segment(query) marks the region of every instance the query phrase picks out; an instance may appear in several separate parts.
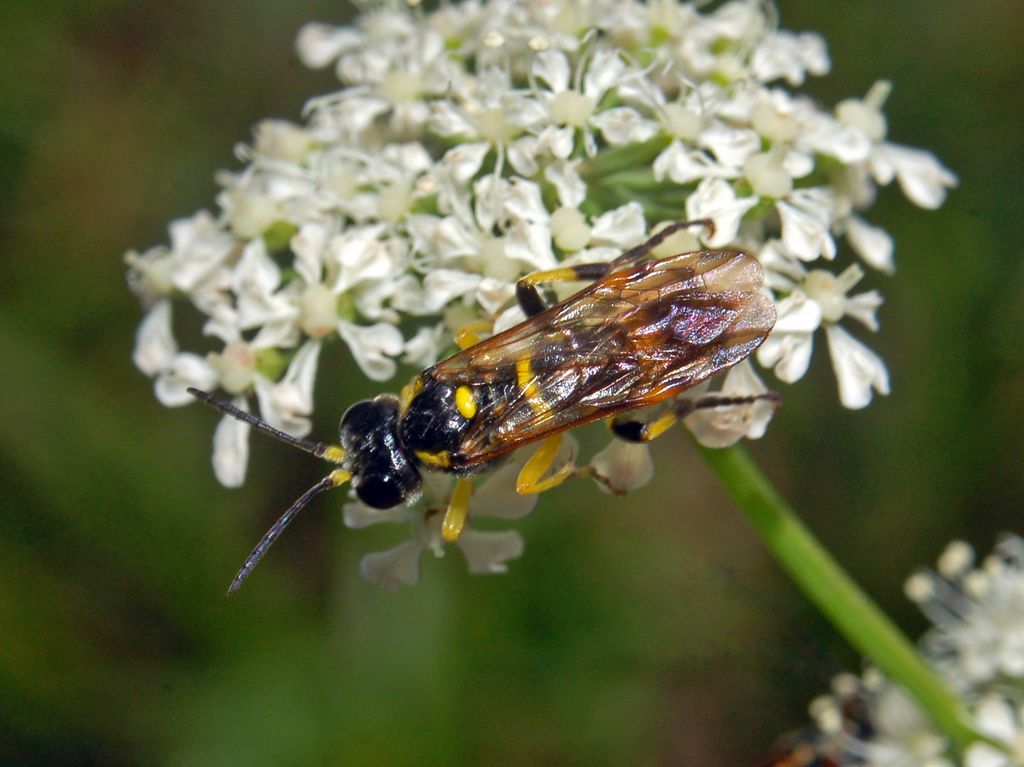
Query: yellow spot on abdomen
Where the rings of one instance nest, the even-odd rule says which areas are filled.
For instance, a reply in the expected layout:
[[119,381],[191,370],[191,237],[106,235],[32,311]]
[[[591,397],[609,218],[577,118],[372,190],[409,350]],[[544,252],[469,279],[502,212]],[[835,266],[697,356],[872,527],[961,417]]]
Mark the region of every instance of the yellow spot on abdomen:
[[458,386],[455,392],[455,404],[458,411],[466,420],[470,420],[477,414],[477,402],[472,388],[466,385]]
[[537,379],[532,370],[529,357],[522,357],[516,364],[517,382],[532,409],[538,413],[544,413],[550,409],[541,392]]

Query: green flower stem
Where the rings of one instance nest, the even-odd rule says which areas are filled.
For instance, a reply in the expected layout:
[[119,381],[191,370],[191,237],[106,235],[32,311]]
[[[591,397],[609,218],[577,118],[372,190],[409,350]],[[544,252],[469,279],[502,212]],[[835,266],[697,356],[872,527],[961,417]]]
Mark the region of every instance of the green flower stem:
[[726,486],[734,500],[746,514],[782,566],[838,630],[861,652],[910,693],[922,708],[960,749],[978,740],[988,740],[968,726],[959,701],[931,671],[912,645],[848,575],[837,564],[778,494],[745,450],[737,446],[724,449],[700,448],[701,453]]
[[585,161],[580,169],[580,173],[588,183],[588,187],[597,180],[613,173],[625,170],[648,167],[662,150],[669,144],[668,138],[660,136],[643,142],[614,147],[604,150],[592,158]]
[[631,190],[648,192],[661,189],[679,192],[679,186],[656,181],[652,172],[649,167],[642,166],[621,170],[604,176],[601,180],[601,184],[610,187],[621,186]]

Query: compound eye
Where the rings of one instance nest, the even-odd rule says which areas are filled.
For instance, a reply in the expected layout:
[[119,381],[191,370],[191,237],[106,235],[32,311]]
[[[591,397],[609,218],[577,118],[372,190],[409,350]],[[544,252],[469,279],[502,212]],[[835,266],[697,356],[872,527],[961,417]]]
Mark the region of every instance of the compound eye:
[[407,496],[405,490],[395,478],[387,475],[370,475],[362,478],[356,490],[358,496],[362,502],[371,507],[379,509],[385,509],[393,507],[403,502]]

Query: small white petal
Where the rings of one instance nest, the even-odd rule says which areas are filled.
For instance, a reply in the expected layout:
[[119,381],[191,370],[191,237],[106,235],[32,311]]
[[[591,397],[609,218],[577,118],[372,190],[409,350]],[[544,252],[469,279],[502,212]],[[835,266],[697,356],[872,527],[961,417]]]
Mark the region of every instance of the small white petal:
[[312,69],[318,69],[327,66],[343,52],[363,42],[364,35],[353,28],[335,26],[318,23],[308,23],[299,30],[296,43],[296,50],[303,64]]
[[417,540],[409,540],[385,551],[368,554],[360,562],[360,573],[363,578],[385,589],[393,590],[402,585],[416,585],[420,578],[420,563],[424,549]]
[[879,328],[876,313],[883,302],[882,295],[877,291],[873,290],[864,293],[858,294],[847,299],[845,303],[845,315],[855,318],[871,330],[876,332]]
[[533,76],[546,83],[553,92],[557,93],[565,90],[569,87],[570,70],[567,58],[561,51],[548,50],[537,53],[532,66]]
[[622,80],[626,71],[626,65],[618,51],[598,48],[589,63],[586,76],[584,78],[583,93],[596,101],[600,100],[604,93],[612,88]]
[[686,184],[703,178],[735,178],[740,174],[739,170],[726,167],[715,162],[706,152],[687,148],[679,141],[673,141],[668,148],[659,154],[652,166],[652,170],[656,181],[662,182],[666,177],[678,184]]
[[172,364],[178,349],[171,327],[171,301],[161,300],[155,304],[145,317],[137,330],[133,358],[135,365],[148,376],[152,377]]
[[495,319],[493,331],[496,335],[522,322],[526,319],[524,313],[517,303],[504,311]]
[[154,387],[157,400],[167,407],[178,407],[190,404],[195,400],[187,391],[188,386],[208,391],[216,386],[218,379],[218,374],[204,358],[190,353],[182,353],[175,356],[170,365],[157,376]]
[[779,334],[811,334],[821,325],[822,317],[820,305],[800,291],[795,291],[777,304],[777,318],[772,335]]
[[594,220],[591,233],[591,242],[599,244],[609,244],[623,250],[637,244],[643,240],[646,232],[646,223],[642,206],[636,202],[629,202],[619,207],[602,214]]
[[389,241],[379,239],[385,228],[380,224],[360,228],[347,230],[343,235],[337,235],[331,239],[329,246],[328,262],[338,265],[338,275],[332,287],[333,292],[340,294],[364,281],[390,278],[395,268],[395,260]]
[[[758,439],[763,436],[775,411],[775,406],[770,400],[762,399],[747,404],[697,410],[685,419],[685,424],[701,444],[707,447],[722,448],[733,444],[742,438]],[[763,394],[768,391],[747,359],[730,369],[724,380],[719,393],[726,397],[743,397]]]
[[419,328],[414,336],[405,342],[404,352],[402,356],[402,362],[422,369],[428,367],[437,361],[445,330],[444,323],[439,323],[433,326],[427,326]]
[[309,433],[312,427],[309,417],[313,409],[313,388],[321,343],[317,341],[307,341],[298,351],[281,380],[275,384],[259,375],[255,380],[255,391],[259,401],[261,417],[273,427],[295,436],[304,437]]
[[461,184],[466,184],[478,173],[491,146],[489,142],[478,142],[480,143],[460,144],[446,152],[441,163],[450,170],[453,178]]
[[891,393],[887,369],[881,358],[837,325],[826,325],[825,330],[829,345],[830,356],[837,379],[841,404],[850,409],[860,409],[869,404],[872,398],[872,390],[884,395]]
[[523,179],[516,179],[511,184],[503,201],[504,209],[517,218],[532,223],[546,223],[549,218],[549,213],[543,201],[540,184]]
[[413,241],[415,250],[421,253],[435,255],[443,261],[477,255],[480,249],[480,240],[477,234],[471,231],[455,216],[440,218],[431,215],[417,214],[408,217],[407,225]]
[[295,256],[295,268],[301,278],[309,285],[319,284],[322,278],[323,266],[323,259],[328,240],[328,231],[326,225],[317,221],[309,221],[302,224],[297,233],[290,239],[290,247]]
[[561,205],[565,207],[576,208],[586,199],[587,186],[577,171],[578,161],[558,160],[548,165],[544,171],[544,176],[555,188]]
[[821,154],[836,158],[845,165],[850,165],[863,162],[870,157],[873,147],[872,142],[860,128],[839,122],[826,116],[818,116],[808,128],[808,134],[804,137],[805,146]]
[[965,753],[964,767],[1011,767],[1009,759],[1006,753],[986,743],[974,743],[968,747]]
[[795,33],[783,30],[767,35],[751,56],[751,70],[759,81],[766,82],[783,77],[791,86],[798,86],[803,84],[806,74],[821,75],[829,71],[830,63],[825,42],[819,35],[812,33]]
[[462,135],[475,137],[478,132],[472,120],[447,101],[434,101],[431,105],[432,112],[429,121],[430,128],[441,136],[451,136]]
[[289,299],[274,292],[280,284],[280,269],[269,256],[264,241],[260,239],[251,241],[245,248],[232,274],[233,289],[237,296],[238,323],[241,329],[250,329],[275,321],[297,318],[297,309]]
[[400,523],[408,524],[413,521],[416,511],[401,506],[388,509],[378,509],[370,507],[360,501],[354,501],[343,505],[343,519],[345,526],[351,529],[362,529],[374,525],[385,523],[391,524]]
[[539,500],[539,494],[520,495],[515,490],[517,477],[530,453],[529,449],[518,452],[488,476],[476,489],[472,499],[471,512],[474,517],[491,517],[509,520],[521,519],[531,513]]
[[538,152],[551,154],[557,160],[567,160],[572,152],[575,145],[575,130],[570,126],[562,127],[548,124],[537,136]]
[[876,148],[871,159],[872,173],[881,184],[887,184],[895,174],[904,195],[921,208],[936,209],[944,202],[947,189],[955,187],[958,182],[956,175],[942,165],[932,153],[908,147],[887,143]]
[[[219,422],[214,434],[212,463],[216,478],[224,487],[239,487],[244,483],[249,455],[249,435],[251,428],[249,424],[226,415]],[[245,397],[238,397],[233,400],[233,405],[248,413],[248,406]]]
[[208,211],[200,211],[190,218],[173,221],[169,227],[172,254],[174,266],[172,276],[174,286],[186,293],[194,291],[203,281],[208,279],[230,257],[237,239],[223,229]]
[[611,146],[643,142],[655,136],[659,130],[658,124],[654,121],[645,119],[632,107],[621,106],[609,109],[594,116],[590,122],[601,131],[603,137]]
[[608,446],[591,458],[590,466],[600,480],[598,487],[607,492],[623,493],[645,486],[653,478],[654,468],[648,445],[643,443],[634,443],[614,438]]
[[454,299],[471,293],[476,290],[483,278],[479,275],[452,269],[434,269],[428,273],[424,279],[423,284],[426,300],[426,312],[431,313],[439,311]]
[[535,176],[539,169],[537,158],[540,148],[537,138],[531,135],[527,135],[514,140],[507,148],[507,159],[513,170],[521,176],[529,178]]
[[722,165],[734,168],[741,168],[748,157],[761,150],[761,139],[755,130],[745,128],[741,129],[729,127],[723,124],[716,124],[703,131],[699,138],[700,145],[710,150],[717,160]]
[[782,224],[782,241],[787,252],[805,261],[813,261],[820,257],[831,259],[835,254],[835,244],[829,231],[831,208],[822,195],[811,196],[806,193],[811,190],[801,190],[796,192],[787,200],[779,200],[776,205]]
[[785,170],[792,178],[796,179],[803,178],[811,173],[814,169],[814,158],[808,153],[791,150],[786,153],[783,163]]
[[493,316],[512,299],[515,294],[515,286],[512,282],[486,277],[480,283],[476,292],[476,300],[488,315]]
[[792,383],[803,377],[809,366],[813,348],[812,334],[773,334],[759,347],[757,354],[758,362],[765,367],[772,368],[779,379],[787,383]]
[[365,375],[372,380],[383,381],[393,377],[397,367],[392,358],[402,353],[403,340],[400,332],[392,324],[380,323],[368,326],[361,326],[341,320],[338,325],[339,334],[349,347],[355,360]]
[[1018,725],[1014,711],[1008,701],[996,694],[989,694],[984,696],[978,705],[975,712],[978,729],[985,734],[1000,741],[1011,742],[1017,734]]
[[726,246],[736,238],[742,217],[759,202],[756,197],[737,198],[731,185],[723,179],[707,178],[701,182],[696,190],[686,201],[687,216],[692,220],[710,218],[715,222],[715,235],[707,240],[707,244],[712,247]]
[[521,220],[508,229],[505,241],[505,254],[507,258],[523,262],[531,270],[540,271],[555,268],[557,264],[552,250],[551,235],[547,224],[531,224]]
[[851,245],[866,264],[887,273],[892,273],[894,269],[893,253],[894,247],[892,237],[882,228],[873,226],[856,216],[851,216],[846,223],[846,236]]
[[468,529],[463,531],[457,542],[458,546],[465,558],[470,572],[476,574],[497,574],[507,572],[507,562],[522,555],[524,548],[523,539],[516,531],[486,532]]

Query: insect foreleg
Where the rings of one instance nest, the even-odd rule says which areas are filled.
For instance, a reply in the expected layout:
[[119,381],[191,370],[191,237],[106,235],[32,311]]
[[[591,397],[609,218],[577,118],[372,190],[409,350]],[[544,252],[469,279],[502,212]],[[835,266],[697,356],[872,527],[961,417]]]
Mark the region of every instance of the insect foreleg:
[[442,524],[442,536],[446,542],[455,542],[460,536],[468,517],[469,503],[473,488],[473,479],[461,478],[456,481]]

